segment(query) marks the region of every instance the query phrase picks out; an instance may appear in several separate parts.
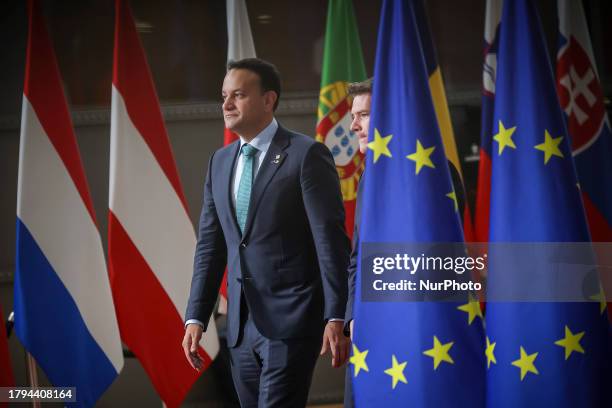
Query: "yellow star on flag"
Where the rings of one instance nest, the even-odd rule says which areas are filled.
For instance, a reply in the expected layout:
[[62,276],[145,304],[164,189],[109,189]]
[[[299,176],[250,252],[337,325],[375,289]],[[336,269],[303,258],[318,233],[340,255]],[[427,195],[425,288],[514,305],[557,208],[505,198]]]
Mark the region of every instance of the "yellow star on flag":
[[516,145],[512,139],[512,136],[516,129],[516,126],[508,129],[505,128],[501,120],[499,120],[499,129],[498,133],[493,136],[493,139],[498,142],[498,155],[501,155],[505,148],[506,147],[510,147],[516,149]]
[[494,351],[496,344],[496,342],[492,343],[490,341],[487,335],[486,340],[486,348],[485,353],[487,360],[487,368],[490,368],[491,363],[496,364],[497,364],[496,357],[495,359]]
[[603,289],[604,288],[600,285],[598,293],[589,297],[592,300],[598,301],[600,304],[600,314],[603,314],[606,308],[606,302],[605,295]]
[[359,371],[363,369],[364,371],[369,372],[369,369],[366,362],[366,358],[369,350],[367,350],[360,352],[354,343],[353,345],[353,355],[350,357],[349,362],[354,365],[354,377],[358,377]]
[[559,148],[559,145],[564,137],[562,136],[556,138],[552,138],[548,131],[549,130],[545,130],[545,139],[544,143],[534,146],[535,149],[542,151],[545,153],[544,159],[544,163],[547,164],[550,159],[553,155],[563,158],[564,157],[562,153]]
[[468,313],[468,324],[470,325],[474,320],[477,317],[483,318],[482,312],[481,310],[479,301],[473,297],[471,293],[468,296],[468,303],[457,307],[457,309]]
[[392,377],[392,387],[394,390],[398,382],[402,382],[407,384],[407,381],[403,372],[407,363],[408,362],[398,363],[395,355],[392,355],[392,367],[385,370],[384,373]]
[[536,374],[540,374],[534,364],[535,359],[537,358],[538,352],[528,355],[522,346],[520,348],[520,358],[512,362],[511,364],[521,369],[521,382],[528,372]]
[[579,352],[584,354],[585,352],[580,343],[581,338],[583,337],[585,333],[584,331],[579,333],[573,334],[566,324],[565,329],[565,337],[555,342],[555,344],[559,346],[564,347],[565,351],[565,360],[567,360],[574,351]]
[[435,167],[430,157],[434,150],[435,150],[435,146],[427,148],[423,148],[421,143],[417,138],[416,152],[412,154],[406,156],[409,160],[415,161],[416,165],[415,174],[418,175],[423,166],[427,166],[432,168],[436,168]]
[[458,203],[455,191],[449,192],[451,193],[446,194],[446,197],[450,198],[454,203],[454,208],[457,213],[458,211]]
[[368,147],[374,152],[374,163],[376,163],[382,154],[388,157],[392,157],[391,153],[388,147],[388,145],[394,135],[389,135],[381,138],[380,132],[375,128],[374,141],[368,143]]
[[450,342],[445,344],[441,344],[437,337],[434,335],[434,345],[432,349],[427,350],[423,352],[423,354],[432,357],[434,360],[434,370],[436,370],[442,361],[444,361],[453,364],[455,363],[449,354],[449,349],[453,346],[454,342]]

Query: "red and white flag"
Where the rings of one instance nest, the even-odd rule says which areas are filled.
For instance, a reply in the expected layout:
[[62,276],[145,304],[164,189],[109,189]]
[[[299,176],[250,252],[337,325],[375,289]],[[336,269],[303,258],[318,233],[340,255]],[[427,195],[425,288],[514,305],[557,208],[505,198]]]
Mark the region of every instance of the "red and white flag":
[[246,58],[255,58],[256,54],[246,5],[244,0],[227,0],[227,16],[228,38],[228,62],[231,60],[238,60]]
[[[191,368],[186,360],[180,344],[184,334],[184,313],[186,309],[192,271],[196,239],[150,72],[128,3],[122,0],[116,0],[116,20],[112,96],[109,207],[109,263],[112,288],[122,340],[140,361],[165,404],[170,407],[178,407],[200,374]],[[219,346],[215,323],[211,320],[201,342],[201,349],[206,369],[218,352]]]
[[[256,54],[246,5],[244,0],[226,0],[227,22],[228,46],[227,62],[239,60],[246,58],[255,58]],[[239,138],[237,135],[228,129],[225,129],[224,136],[224,145],[230,144]]]
[[[256,57],[255,49],[246,6],[244,0],[226,0],[228,44],[228,52],[227,61],[237,60]],[[218,308],[219,313],[227,314],[227,270],[224,275],[220,290],[220,300]],[[239,138],[236,134],[226,128],[224,131],[224,145],[228,145]]]

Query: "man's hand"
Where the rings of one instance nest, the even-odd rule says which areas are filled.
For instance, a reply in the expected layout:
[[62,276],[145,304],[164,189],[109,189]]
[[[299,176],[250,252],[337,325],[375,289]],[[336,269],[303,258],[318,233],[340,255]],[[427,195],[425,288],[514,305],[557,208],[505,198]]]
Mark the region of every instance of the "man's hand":
[[186,326],[184,338],[182,344],[185,355],[189,363],[195,370],[200,371],[203,366],[203,360],[198,351],[198,346],[203,332],[203,328],[198,324],[190,324]]
[[329,321],[325,328],[323,336],[323,343],[320,355],[324,355],[331,350],[332,358],[332,367],[337,368],[343,365],[347,360],[349,352],[350,341],[346,337],[343,332],[344,321]]

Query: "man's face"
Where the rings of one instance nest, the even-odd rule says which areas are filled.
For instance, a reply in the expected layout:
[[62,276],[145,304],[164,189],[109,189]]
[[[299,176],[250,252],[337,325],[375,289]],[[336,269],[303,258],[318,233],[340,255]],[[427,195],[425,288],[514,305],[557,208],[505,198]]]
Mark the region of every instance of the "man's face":
[[360,152],[365,154],[367,150],[368,138],[368,133],[370,116],[371,94],[369,93],[356,95],[353,100],[351,111],[352,122],[351,123],[351,130],[357,134],[358,138]]
[[259,78],[257,74],[247,69],[232,69],[226,75],[223,84],[222,91],[223,103],[222,107],[223,111],[225,126],[232,131],[244,137],[253,137],[267,125],[271,119],[273,112],[273,106],[276,94],[272,91],[262,92]]

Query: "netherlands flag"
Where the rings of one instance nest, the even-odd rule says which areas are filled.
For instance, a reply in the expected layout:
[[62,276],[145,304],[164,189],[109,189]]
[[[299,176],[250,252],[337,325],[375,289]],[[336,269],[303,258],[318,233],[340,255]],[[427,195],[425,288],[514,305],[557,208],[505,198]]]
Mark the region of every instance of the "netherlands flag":
[[[200,374],[191,368],[185,358],[181,345],[184,333],[183,313],[186,309],[192,273],[196,239],[158,102],[156,92],[130,9],[126,1],[117,0],[111,118],[109,222],[109,264],[111,283],[122,339],[140,361],[165,405],[175,407],[180,404]],[[211,318],[201,344],[206,368],[218,353],[219,345],[214,322]]]
[[68,109],[63,92],[57,63],[37,0],[29,0],[29,30],[22,115],[18,183],[15,294],[15,330],[24,347],[32,354],[54,386],[77,387],[77,406],[92,406],[117,376],[123,365],[123,357],[102,244]]

